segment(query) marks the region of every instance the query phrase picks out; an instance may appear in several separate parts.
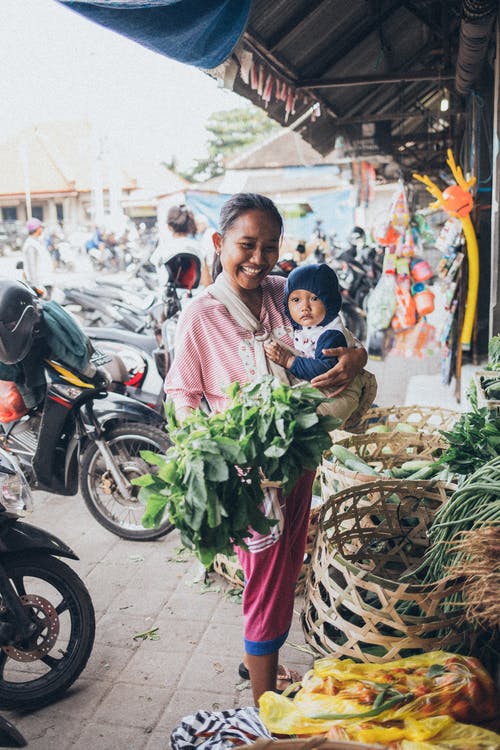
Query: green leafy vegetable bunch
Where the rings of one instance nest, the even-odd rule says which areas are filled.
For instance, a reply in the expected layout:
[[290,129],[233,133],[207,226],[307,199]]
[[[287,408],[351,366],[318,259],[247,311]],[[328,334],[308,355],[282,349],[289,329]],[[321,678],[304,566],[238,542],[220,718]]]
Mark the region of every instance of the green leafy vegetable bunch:
[[328,432],[339,426],[341,420],[328,416],[319,416],[316,412],[318,406],[328,399],[319,391],[308,384],[287,386],[271,376],[264,376],[257,381],[242,387],[236,382],[228,388],[229,406],[222,412],[210,415],[196,409],[184,419],[182,426],[178,423],[172,406],[167,407],[167,425],[173,443],[164,456],[147,451],[140,453],[148,462],[158,467],[158,471],[133,480],[142,487],[139,496],[146,506],[142,524],[149,528],[159,524],[165,512],[181,533],[182,543],[194,551],[208,568],[217,553],[230,554],[234,543],[245,548],[250,529],[266,534],[275,522],[265,517],[260,508],[263,500],[261,478],[281,483],[285,495],[290,491],[304,470],[315,470],[320,462],[322,453],[332,444]]
[[440,458],[440,462],[447,464],[452,472],[464,475],[468,475],[478,469],[487,461],[496,457],[500,454],[500,418],[495,416],[485,408],[474,408],[471,412],[463,413],[450,431],[441,431],[441,433],[449,443],[449,447],[445,451]]

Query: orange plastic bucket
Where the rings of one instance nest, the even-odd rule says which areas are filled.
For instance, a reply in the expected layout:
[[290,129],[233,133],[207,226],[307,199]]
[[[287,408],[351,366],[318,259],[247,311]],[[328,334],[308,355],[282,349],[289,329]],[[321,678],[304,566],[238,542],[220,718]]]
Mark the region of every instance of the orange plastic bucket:
[[428,289],[415,294],[413,299],[414,299],[416,309],[419,316],[424,316],[433,312],[435,307],[434,300],[434,296],[433,292]]

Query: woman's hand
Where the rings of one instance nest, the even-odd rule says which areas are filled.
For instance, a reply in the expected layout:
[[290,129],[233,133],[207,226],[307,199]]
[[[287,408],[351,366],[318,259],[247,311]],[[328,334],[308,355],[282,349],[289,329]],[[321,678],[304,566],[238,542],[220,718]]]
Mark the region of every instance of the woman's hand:
[[323,350],[323,354],[328,357],[335,357],[339,360],[337,364],[325,373],[314,378],[310,383],[314,386],[320,388],[328,387],[329,389],[336,388],[336,390],[332,395],[336,396],[341,393],[348,384],[359,374],[366,364],[368,358],[366,350],[361,347],[340,347],[336,348],[328,349]]

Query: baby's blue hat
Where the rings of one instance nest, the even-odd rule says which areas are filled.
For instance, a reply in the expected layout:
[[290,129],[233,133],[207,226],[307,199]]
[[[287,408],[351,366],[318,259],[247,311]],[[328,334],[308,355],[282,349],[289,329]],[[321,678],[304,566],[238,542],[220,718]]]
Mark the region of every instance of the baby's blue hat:
[[333,269],[323,262],[322,264],[305,264],[294,269],[288,276],[285,288],[285,311],[294,328],[300,327],[290,316],[288,301],[289,295],[294,291],[301,289],[308,291],[316,295],[325,305],[326,313],[324,318],[319,325],[325,325],[332,321],[338,314],[341,308],[342,301],[337,276]]

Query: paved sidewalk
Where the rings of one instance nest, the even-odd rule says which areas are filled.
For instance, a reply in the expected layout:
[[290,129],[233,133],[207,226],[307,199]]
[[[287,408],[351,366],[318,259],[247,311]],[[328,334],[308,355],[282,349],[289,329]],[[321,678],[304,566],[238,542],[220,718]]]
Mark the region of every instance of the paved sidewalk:
[[[96,610],[96,642],[87,667],[63,700],[34,712],[3,712],[25,736],[31,750],[167,750],[170,732],[184,716],[201,708],[214,710],[253,705],[249,683],[240,680],[237,670],[242,654],[242,629],[241,604],[230,595],[231,586],[216,574],[211,574],[208,586],[204,584],[202,571],[194,558],[181,549],[177,531],[157,542],[139,543],[122,540],[103,529],[92,517],[80,497],[63,497],[36,492],[35,511],[27,521],[51,531],[72,547],[81,560],[69,563],[86,583]],[[311,664],[313,658],[289,644],[282,649],[282,661],[303,673]],[[158,626],[159,640],[134,640],[133,635]],[[302,632],[296,615],[289,641],[304,646]]]

